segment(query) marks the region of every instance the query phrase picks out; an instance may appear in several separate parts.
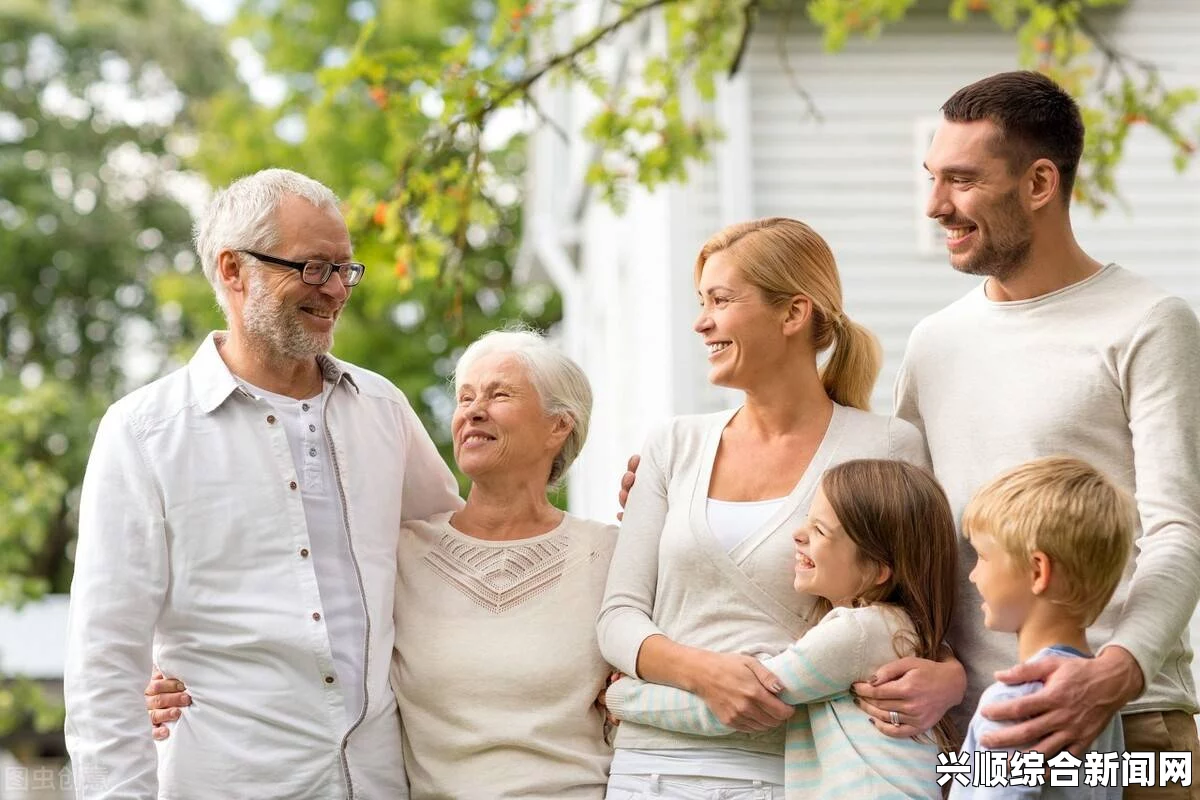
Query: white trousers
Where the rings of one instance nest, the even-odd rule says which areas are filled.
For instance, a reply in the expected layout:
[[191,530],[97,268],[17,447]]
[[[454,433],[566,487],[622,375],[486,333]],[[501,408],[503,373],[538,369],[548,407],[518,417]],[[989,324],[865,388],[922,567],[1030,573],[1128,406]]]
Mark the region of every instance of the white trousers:
[[703,777],[672,775],[627,775],[620,774],[610,776],[605,800],[784,800],[784,789],[782,785],[758,780],[718,779]]

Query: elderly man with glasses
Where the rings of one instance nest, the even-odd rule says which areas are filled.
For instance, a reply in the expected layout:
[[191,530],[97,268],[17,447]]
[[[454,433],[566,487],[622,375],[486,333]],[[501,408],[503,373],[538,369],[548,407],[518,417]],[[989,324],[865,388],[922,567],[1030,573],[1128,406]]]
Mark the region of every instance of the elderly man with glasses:
[[[117,401],[100,422],[83,487],[65,677],[67,733],[80,798],[406,798],[397,705],[388,682],[397,541],[402,522],[460,508],[453,479],[402,393],[384,378],[329,356],[337,318],[366,268],[353,260],[350,238],[332,191],[301,174],[273,168],[239,180],[218,194],[197,228],[196,247],[230,330],[211,334],[185,367]],[[186,683],[195,703],[156,755],[140,690],[153,664]]]

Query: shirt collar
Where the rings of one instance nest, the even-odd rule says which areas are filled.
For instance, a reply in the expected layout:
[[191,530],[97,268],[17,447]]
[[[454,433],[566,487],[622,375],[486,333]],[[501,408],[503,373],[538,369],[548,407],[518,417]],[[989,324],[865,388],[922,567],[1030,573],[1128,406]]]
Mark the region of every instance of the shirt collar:
[[[193,356],[188,365],[193,387],[200,409],[207,414],[218,408],[233,393],[244,390],[221,357],[217,346],[228,334],[223,331],[214,331],[209,334]],[[318,355],[317,361],[325,381],[338,386],[343,382],[357,393],[359,389],[351,374],[340,361],[328,355]]]

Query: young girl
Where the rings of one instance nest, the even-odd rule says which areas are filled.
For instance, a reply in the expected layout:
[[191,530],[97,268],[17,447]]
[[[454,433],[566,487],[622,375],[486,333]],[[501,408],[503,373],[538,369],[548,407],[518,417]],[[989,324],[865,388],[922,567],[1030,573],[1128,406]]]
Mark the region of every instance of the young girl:
[[[899,657],[912,656],[935,660],[950,623],[955,593],[957,546],[954,522],[943,490],[926,471],[901,461],[856,459],[827,470],[813,500],[806,525],[795,532],[795,590],[819,597],[815,613],[825,616],[800,641],[763,663],[779,678],[781,700],[799,707],[786,728],[786,798],[941,798],[935,771],[938,749],[947,747],[951,731],[945,719],[931,733],[935,741],[899,740],[884,735],[854,702],[850,685],[871,679],[873,671]],[[623,677],[607,689],[607,705],[612,716],[674,731],[717,736],[733,730],[721,723],[698,696],[675,688]]]

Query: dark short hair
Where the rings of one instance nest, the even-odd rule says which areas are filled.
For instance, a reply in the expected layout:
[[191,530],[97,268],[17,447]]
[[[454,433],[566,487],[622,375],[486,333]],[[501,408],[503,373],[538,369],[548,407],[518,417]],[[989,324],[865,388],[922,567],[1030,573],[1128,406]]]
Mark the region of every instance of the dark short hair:
[[941,107],[944,118],[951,122],[989,121],[997,127],[999,134],[995,145],[1015,174],[1037,159],[1046,157],[1055,164],[1060,174],[1064,202],[1069,202],[1084,144],[1084,126],[1077,102],[1051,78],[1033,71],[1011,71],[990,76],[958,90]]

